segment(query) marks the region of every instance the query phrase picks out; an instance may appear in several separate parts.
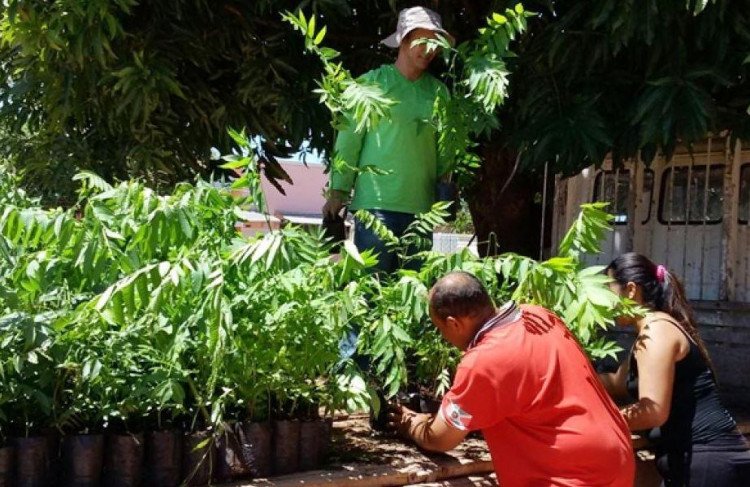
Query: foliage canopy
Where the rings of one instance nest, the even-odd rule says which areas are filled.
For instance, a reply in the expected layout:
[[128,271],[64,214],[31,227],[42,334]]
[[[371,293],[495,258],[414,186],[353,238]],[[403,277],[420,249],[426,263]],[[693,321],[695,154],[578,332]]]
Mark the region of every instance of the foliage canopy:
[[[423,2],[372,0],[263,0],[255,2],[154,0],[7,0],[1,7],[0,79],[1,152],[25,170],[26,183],[53,196],[66,192],[66,181],[79,169],[93,169],[108,180],[135,175],[153,181],[172,182],[216,169],[209,156],[212,145],[225,153],[231,145],[225,127],[243,127],[263,137],[262,166],[274,177],[284,177],[273,158],[297,148],[302,140],[311,139],[314,147],[329,149],[332,135],[330,116],[312,92],[324,68],[314,57],[303,53],[303,42],[280,17],[280,12],[300,8],[331,26],[325,42],[342,54],[342,62],[355,76],[393,58],[391,53],[376,43],[392,28],[396,10],[420,2],[438,10],[459,41],[474,39],[491,14],[513,7],[516,2],[454,0]],[[727,130],[739,137],[748,137],[750,27],[750,3],[726,0],[669,0],[656,3],[638,0],[591,0],[556,2],[531,0],[523,5],[538,15],[528,21],[528,31],[510,46],[516,57],[509,61],[509,100],[498,112],[501,125],[491,138],[522,155],[521,162],[531,169],[550,161],[556,170],[569,173],[601,160],[611,150],[617,160],[641,154],[648,162],[659,149],[669,154],[680,141],[689,144],[704,137],[706,133]]]
[[[226,418],[256,418],[305,414],[314,404],[334,408],[363,409],[375,403],[356,364],[339,360],[339,340],[350,327],[360,329],[359,351],[372,358],[373,372],[391,397],[411,380],[439,393],[447,387],[457,355],[429,324],[426,295],[434,280],[454,269],[472,272],[484,282],[497,302],[510,299],[544,305],[560,314],[593,358],[613,355],[618,349],[601,335],[620,308],[619,298],[609,290],[600,268],[585,268],[579,257],[582,252],[595,252],[611,218],[600,205],[589,205],[563,241],[558,256],[543,262],[512,254],[480,259],[467,250],[448,255],[426,250],[416,257],[425,260],[420,272],[403,270],[391,277],[371,273],[376,257],[346,244],[340,260],[330,259],[331,244],[320,235],[293,226],[250,238],[240,236],[234,224],[246,216],[245,206],[261,196],[250,191],[248,198],[237,200],[215,182],[184,183],[162,195],[137,180],[111,185],[93,173],[79,173],[79,202],[71,209],[45,209],[29,198],[4,204],[0,222],[0,435],[23,435],[54,427],[67,432],[180,422],[190,428],[217,426]],[[416,221],[402,239],[396,239],[374,219],[369,223],[403,255],[425,228],[443,223],[445,204],[439,204]],[[227,165],[245,164],[246,172],[234,185],[252,188],[260,176],[248,140],[233,132],[241,147],[224,160]],[[406,367],[410,356],[416,357],[416,371]]]

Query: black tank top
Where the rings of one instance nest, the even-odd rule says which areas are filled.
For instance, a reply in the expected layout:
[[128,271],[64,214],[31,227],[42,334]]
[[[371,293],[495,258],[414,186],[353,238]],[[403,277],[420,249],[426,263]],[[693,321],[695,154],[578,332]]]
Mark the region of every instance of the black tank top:
[[[655,428],[650,431],[648,437],[661,451],[689,451],[692,445],[708,443],[736,430],[736,424],[731,415],[721,403],[713,374],[702,356],[698,347],[682,328],[673,323],[686,337],[689,344],[689,351],[685,357],[676,363],[671,405],[668,420],[659,428]],[[627,387],[628,393],[634,400],[638,400],[638,372],[635,355],[631,353]]]

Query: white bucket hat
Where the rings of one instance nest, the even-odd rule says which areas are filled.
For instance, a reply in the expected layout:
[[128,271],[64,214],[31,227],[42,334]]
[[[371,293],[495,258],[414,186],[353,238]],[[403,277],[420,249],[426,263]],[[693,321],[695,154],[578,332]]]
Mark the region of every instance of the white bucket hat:
[[381,41],[382,44],[392,48],[398,48],[405,37],[412,31],[418,28],[423,28],[441,34],[453,45],[455,41],[452,35],[442,28],[441,21],[441,16],[435,12],[425,7],[411,7],[400,11],[398,21],[396,32]]

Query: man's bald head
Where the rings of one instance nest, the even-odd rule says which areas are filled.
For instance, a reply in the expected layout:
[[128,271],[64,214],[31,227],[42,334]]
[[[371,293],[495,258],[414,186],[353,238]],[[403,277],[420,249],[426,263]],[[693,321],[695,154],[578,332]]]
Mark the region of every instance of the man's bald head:
[[450,273],[439,279],[430,291],[430,307],[435,316],[441,320],[445,320],[449,316],[458,317],[466,317],[485,316],[489,313],[494,313],[494,304],[482,283],[474,276],[466,272],[458,271]]

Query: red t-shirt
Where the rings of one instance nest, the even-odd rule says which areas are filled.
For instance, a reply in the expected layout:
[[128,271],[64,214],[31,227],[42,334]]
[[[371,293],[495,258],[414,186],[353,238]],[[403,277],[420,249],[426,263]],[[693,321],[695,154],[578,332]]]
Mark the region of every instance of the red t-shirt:
[[504,487],[525,486],[602,486],[633,487],[635,465],[630,434],[626,423],[600,383],[597,376],[573,335],[555,314],[539,306],[521,306],[521,319],[488,330],[464,355],[459,365],[453,385],[441,404],[441,414],[451,425],[464,430],[481,430],[488,444],[500,485]]

